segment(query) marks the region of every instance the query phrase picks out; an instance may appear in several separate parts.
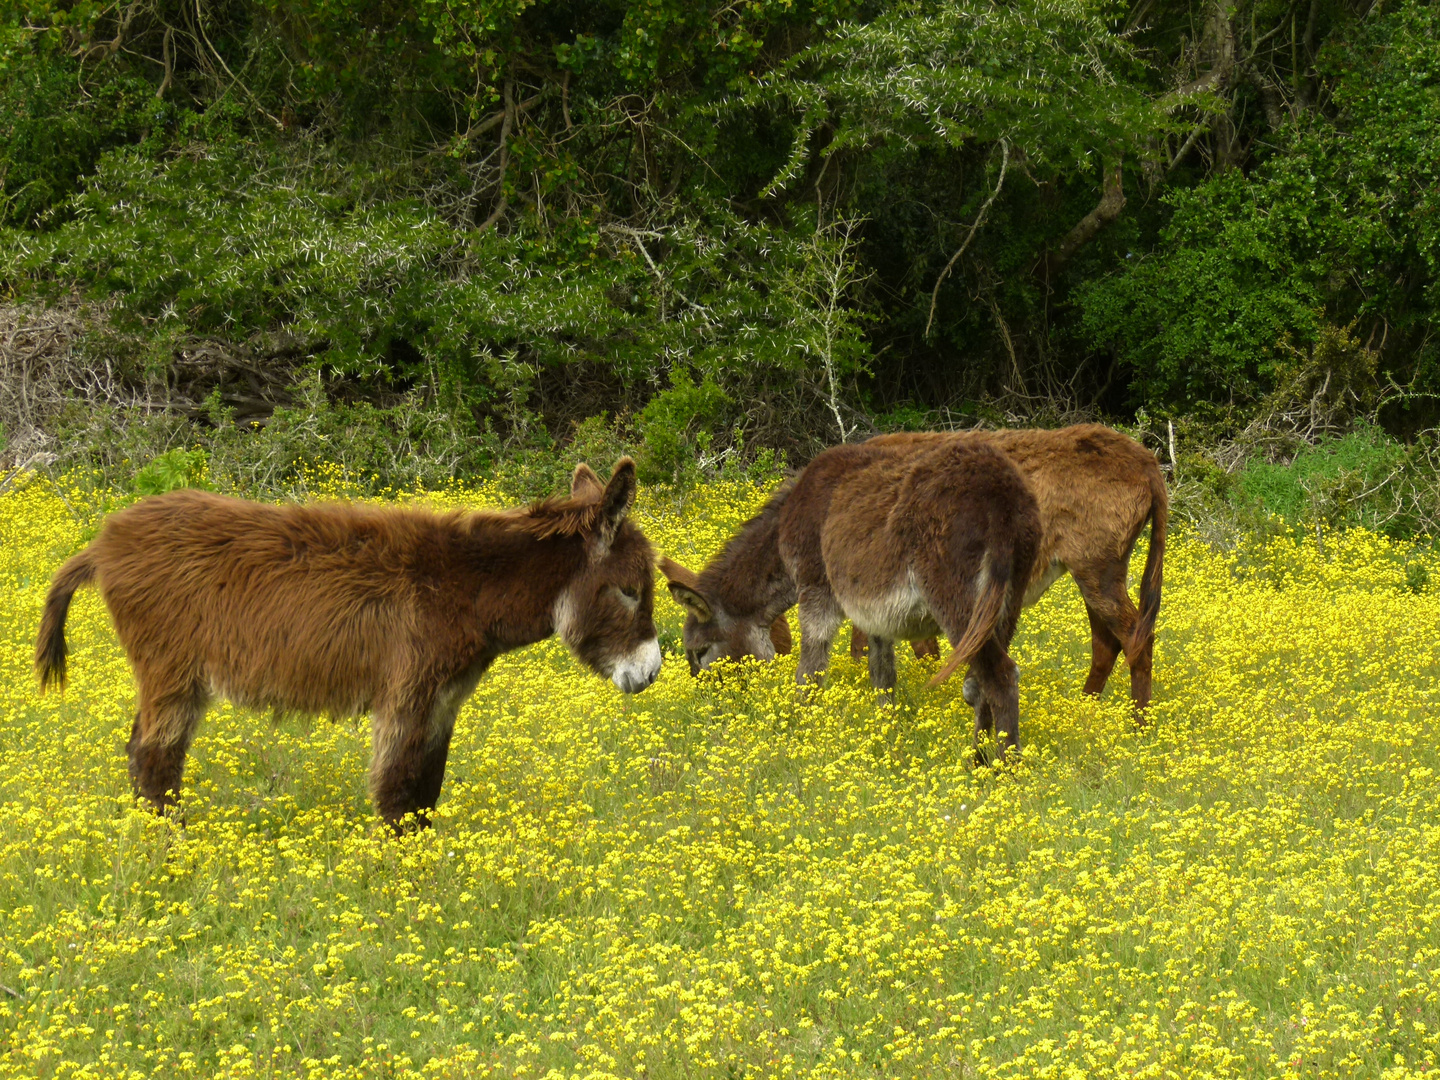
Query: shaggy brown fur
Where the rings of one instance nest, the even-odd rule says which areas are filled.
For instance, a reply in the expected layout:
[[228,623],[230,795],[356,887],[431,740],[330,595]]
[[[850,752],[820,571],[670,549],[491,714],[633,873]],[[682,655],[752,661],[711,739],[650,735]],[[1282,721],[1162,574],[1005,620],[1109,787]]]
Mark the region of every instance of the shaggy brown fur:
[[210,699],[219,695],[247,706],[336,715],[372,713],[373,749],[369,785],[377,810],[393,826],[413,812],[422,826],[438,798],[456,712],[497,655],[559,633],[576,657],[629,693],[645,688],[657,675],[661,659],[652,618],[654,554],[648,541],[627,517],[636,489],[634,464],[626,458],[606,486],[583,464],[574,473],[571,496],[512,512],[438,514],[422,509],[347,505],[271,506],[188,489],[148,499],[109,517],[96,540],[60,568],[47,598],[36,648],[36,671],[42,687],[66,682],[65,618],[75,589],[96,580],[136,676],[139,706],[127,749],[134,789],[161,810],[177,798],[187,749]]
[[[688,611],[683,637],[692,675],[724,656],[738,660],[750,655],[769,660],[780,650],[771,630],[777,622],[784,622],[784,614],[795,602],[795,588],[779,556],[778,537],[779,521],[794,483],[782,484],[759,513],[750,519],[698,576],[666,557],[660,565],[668,580],[671,595]],[[789,642],[788,623],[783,640]]]
[[697,579],[698,589],[671,576],[671,594],[689,610],[684,637],[693,668],[706,667],[721,655],[733,655],[733,641],[757,639],[776,613],[798,599],[802,634],[798,680],[803,684],[824,672],[836,630],[845,615],[877,637],[871,660],[872,683],[888,695],[895,683],[892,640],[922,638],[942,629],[955,649],[931,685],[968,663],[988,708],[985,713],[1007,747],[1018,741],[1018,678],[1007,650],[1041,538],[1038,508],[1020,475],[1004,455],[985,445],[948,441],[924,450],[865,445],[836,447],[816,457],[792,486],[782,489]]
[[[1092,665],[1083,692],[1099,695],[1123,649],[1130,667],[1132,700],[1139,710],[1151,701],[1154,634],[1161,596],[1169,498],[1155,456],[1127,436],[1101,425],[1087,424],[1056,430],[1013,430],[966,433],[905,433],[877,437],[863,445],[922,450],[940,441],[984,442],[999,448],[1014,462],[1038,501],[1044,533],[1039,560],[1024,603],[1031,605],[1066,571],[1073,575],[1086,607],[1092,634]],[[1131,550],[1147,521],[1151,526],[1151,541],[1141,581],[1139,610],[1132,602],[1126,588]],[[864,631],[852,637],[852,654],[864,655]]]

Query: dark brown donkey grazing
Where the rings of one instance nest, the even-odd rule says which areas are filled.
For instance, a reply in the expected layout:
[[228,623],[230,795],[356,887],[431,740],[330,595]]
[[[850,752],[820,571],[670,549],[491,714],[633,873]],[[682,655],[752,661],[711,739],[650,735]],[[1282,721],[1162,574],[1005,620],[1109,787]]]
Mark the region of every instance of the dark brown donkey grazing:
[[[854,448],[885,448],[902,453],[919,451],[943,441],[982,442],[998,447],[1016,465],[1039,504],[1043,533],[1040,554],[1024,603],[1032,604],[1066,571],[1073,575],[1086,606],[1092,633],[1092,664],[1083,690],[1099,694],[1123,649],[1131,669],[1131,697],[1139,709],[1151,700],[1154,629],[1160,603],[1169,499],[1154,455],[1123,434],[1099,425],[1080,425],[1052,431],[1035,430],[959,433],[919,433],[882,436]],[[730,578],[764,570],[766,559],[749,551],[768,542],[756,519],[699,575],[698,595],[713,612],[713,621],[723,625],[747,618],[747,609],[731,610],[735,598]],[[1151,542],[1141,581],[1139,611],[1126,592],[1130,552],[1147,522],[1151,525]],[[725,654],[736,658],[751,654],[736,647],[748,634],[744,627],[731,627]],[[687,636],[700,625],[693,613],[687,620]],[[661,565],[673,582],[672,563]],[[852,643],[863,648],[863,629]],[[767,540],[773,547],[777,539],[771,531]]]
[[[1092,634],[1092,664],[1082,692],[1100,694],[1122,650],[1129,664],[1132,702],[1141,710],[1151,701],[1154,633],[1161,598],[1164,550],[1168,524],[1168,494],[1154,455],[1129,437],[1101,425],[1084,424],[1051,431],[1038,429],[964,433],[902,433],[877,437],[865,445],[923,448],[943,439],[982,440],[999,448],[1015,463],[1038,500],[1044,533],[1036,577],[1026,595],[1025,606],[1031,606],[1066,571],[1072,574],[1085,605]],[[1129,596],[1127,581],[1131,551],[1148,521],[1151,526],[1150,544],[1140,584],[1139,610]],[[852,638],[852,653],[864,652],[864,630]]]
[[132,783],[158,810],[176,802],[188,746],[210,699],[219,695],[246,706],[335,715],[373,714],[370,789],[377,810],[395,828],[412,812],[423,827],[438,799],[456,713],[496,656],[558,633],[576,657],[627,693],[643,690],[657,677],[662,659],[652,618],[654,553],[628,515],[636,493],[635,464],[620,460],[607,486],[584,464],[575,469],[571,495],[514,511],[434,513],[425,509],[331,504],[274,507],[187,489],[153,497],[109,517],[96,540],[61,567],[48,593],[36,648],[36,670],[42,687],[66,682],[64,623],[72,595],[79,586],[96,581],[137,678],[139,706],[127,749]]
[[[1018,743],[1018,678],[1007,650],[1040,544],[1041,529],[1037,504],[1013,464],[1000,452],[984,444],[947,441],[923,450],[864,445],[835,447],[816,457],[793,484],[783,487],[696,580],[697,588],[685,585],[664,562],[673,596],[688,609],[684,640],[693,670],[706,667],[721,656],[765,654],[766,630],[774,616],[799,600],[802,651],[797,678],[802,684],[824,672],[837,627],[846,616],[884,645],[945,632],[955,650],[931,682],[933,686],[967,663],[985,703],[984,720],[994,724],[1004,749]],[[876,648],[871,653],[871,683],[888,695],[895,683],[894,648]]]

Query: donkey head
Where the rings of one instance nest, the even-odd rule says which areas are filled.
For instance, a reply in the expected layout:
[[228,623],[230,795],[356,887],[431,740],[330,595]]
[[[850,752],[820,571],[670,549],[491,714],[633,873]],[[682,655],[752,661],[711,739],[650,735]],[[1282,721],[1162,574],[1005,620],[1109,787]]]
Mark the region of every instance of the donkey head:
[[637,491],[635,463],[627,457],[618,462],[607,485],[585,463],[576,467],[569,506],[579,513],[579,524],[574,533],[584,540],[585,562],[562,590],[554,605],[554,628],[575,656],[628,694],[643,690],[656,680],[662,661],[653,616],[655,554],[647,539],[628,518]]
[[739,660],[750,655],[767,660],[791,651],[792,641],[788,623],[783,614],[767,622],[761,611],[742,616],[729,612],[718,597],[704,589],[698,575],[668,558],[662,558],[660,564],[672,596],[687,612],[682,634],[687,659],[693,676],[721,658]]

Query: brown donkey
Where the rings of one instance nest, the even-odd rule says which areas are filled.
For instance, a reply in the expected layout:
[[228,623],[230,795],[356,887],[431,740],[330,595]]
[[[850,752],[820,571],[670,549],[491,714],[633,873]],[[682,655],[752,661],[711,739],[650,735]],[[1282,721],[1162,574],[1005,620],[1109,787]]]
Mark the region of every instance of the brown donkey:
[[793,484],[782,488],[690,588],[672,576],[670,591],[688,610],[684,643],[694,671],[725,655],[764,654],[766,628],[775,615],[799,600],[802,654],[796,679],[803,684],[824,672],[836,631],[846,615],[887,647],[871,650],[871,682],[888,696],[895,683],[893,640],[923,638],[943,630],[955,648],[931,686],[968,663],[986,709],[977,711],[977,722],[994,723],[1004,749],[1018,744],[1018,677],[1007,651],[1041,539],[1037,504],[1013,464],[991,446],[950,441],[919,451],[870,446],[839,446],[817,456]]
[[[1130,664],[1132,700],[1141,709],[1151,700],[1154,629],[1160,602],[1168,511],[1166,487],[1153,455],[1128,437],[1100,425],[1080,425],[1053,431],[1036,430],[960,433],[911,433],[882,436],[854,447],[913,453],[947,440],[995,445],[1016,465],[1039,504],[1043,532],[1040,555],[1024,602],[1032,605],[1065,571],[1073,574],[1086,606],[1092,633],[1092,665],[1083,690],[1098,695],[1123,649]],[[698,577],[699,587],[686,581],[711,613],[715,626],[727,626],[723,646],[711,627],[704,637],[706,647],[735,658],[760,653],[744,648],[751,597],[734,584],[737,564],[764,576],[767,559],[753,550],[778,543],[775,531],[762,526],[766,507]],[[1152,538],[1142,578],[1138,612],[1126,591],[1130,552],[1148,520]],[[863,655],[865,636],[862,629],[852,637],[852,653]],[[692,611],[685,632],[700,641],[699,621]],[[674,563],[661,563],[671,582],[677,581]],[[843,468],[841,462],[867,460],[863,457],[836,458],[830,468]]]
[[[752,654],[764,659],[772,659],[776,655],[789,655],[793,649],[793,641],[787,617],[783,612],[775,616],[767,630],[756,639],[760,643],[758,648],[751,648],[749,633],[733,648],[726,649],[723,654],[738,659]],[[661,556],[660,563],[673,592],[676,586],[684,587],[689,597],[696,597],[701,586],[699,575],[666,557]],[[701,668],[698,655],[687,649],[687,659],[690,664],[692,674],[697,674]],[[721,654],[717,652],[705,662],[705,667]]]
[[48,593],[35,652],[40,687],[66,682],[64,623],[76,588],[97,581],[137,680],[139,707],[127,748],[132,783],[158,810],[175,803],[192,734],[213,695],[254,707],[337,715],[372,714],[371,795],[380,814],[395,828],[412,812],[423,827],[438,799],[456,713],[496,656],[557,633],[580,660],[627,693],[642,690],[656,679],[662,659],[652,618],[654,553],[628,515],[636,493],[635,464],[626,457],[605,486],[585,464],[575,469],[571,495],[515,511],[435,513],[424,509],[349,505],[272,506],[187,489],[153,497],[109,517],[95,541],[61,567]]
[[[1130,668],[1131,697],[1138,710],[1151,701],[1154,633],[1161,598],[1164,550],[1168,523],[1168,494],[1155,456],[1131,438],[1102,425],[1084,424],[1051,431],[1034,429],[962,433],[902,433],[877,437],[865,444],[920,449],[940,440],[984,441],[1001,449],[1016,465],[1039,502],[1044,535],[1036,576],[1024,601],[1030,607],[1065,572],[1071,573],[1084,600],[1092,634],[1092,665],[1082,692],[1099,695],[1123,650]],[[1135,543],[1147,522],[1152,526],[1150,544],[1140,584],[1140,609],[1131,601],[1127,586],[1129,559]],[[852,637],[852,654],[864,655],[865,635],[862,629]]]

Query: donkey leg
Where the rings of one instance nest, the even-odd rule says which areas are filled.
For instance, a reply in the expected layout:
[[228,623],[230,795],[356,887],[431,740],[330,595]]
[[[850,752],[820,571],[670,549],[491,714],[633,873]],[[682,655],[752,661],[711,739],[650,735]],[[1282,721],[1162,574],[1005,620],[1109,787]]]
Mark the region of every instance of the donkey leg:
[[[369,773],[369,787],[372,801],[381,817],[398,833],[407,831],[401,820],[420,809],[417,798],[419,782],[431,750],[423,718],[399,709],[377,710],[372,718],[372,758]],[[413,827],[424,828],[426,821],[416,820]]]
[[858,662],[866,657],[868,640],[864,631],[857,627],[852,625],[852,629],[850,645],[850,655],[852,659]]
[[811,682],[818,682],[826,668],[834,638],[844,617],[843,612],[832,593],[826,588],[813,586],[799,590],[799,616],[801,631],[801,647],[796,679],[799,686],[804,686]]
[[1098,696],[1103,690],[1121,651],[1122,643],[1106,625],[1104,620],[1087,603],[1086,608],[1092,632],[1092,662],[1089,674],[1083,688],[1083,693]]
[[967,673],[962,688],[962,697],[974,710],[974,745],[977,762],[983,764],[985,755],[981,752],[982,741],[986,735],[994,730],[994,715],[973,665]]
[[414,790],[415,811],[422,827],[430,825],[429,813],[436,806],[443,781],[450,743],[458,711],[474,691],[481,676],[488,666],[488,661],[482,661],[443,685],[436,696],[428,718],[427,744]]
[[974,669],[985,700],[984,707],[991,716],[1001,757],[1019,749],[1019,708],[1018,667],[1003,648],[993,638],[986,641],[975,658]]
[[454,715],[442,731],[432,731],[430,743],[421,759],[419,771],[413,790],[413,810],[422,829],[431,825],[430,814],[437,804],[444,777],[453,729]]
[[[922,580],[927,602],[933,615],[948,639],[952,648],[963,639],[971,617],[973,604],[972,590],[966,586],[964,575],[956,573],[956,567],[938,560]],[[974,728],[973,743],[975,764],[988,764],[988,752],[985,746],[985,735],[994,728],[994,714],[986,694],[986,684],[982,678],[978,655],[972,660],[962,687],[962,698],[974,709]],[[985,647],[993,645],[993,635]],[[1001,625],[996,631],[1005,631]]]
[[1128,658],[1131,669],[1131,696],[1140,721],[1144,720],[1144,710],[1150,703],[1152,696],[1152,671],[1154,644],[1154,636],[1153,634]]
[[[430,709],[387,704],[376,709],[372,717],[372,758],[369,771],[369,786],[372,800],[381,817],[398,833],[407,831],[401,820],[421,810],[420,791],[423,777],[430,776],[438,796],[439,782],[434,780],[437,746],[444,743],[439,755],[439,774],[443,777],[444,757],[448,749],[448,736],[433,740],[428,721]],[[412,827],[423,828],[429,823],[419,816]]]
[[156,811],[163,812],[177,804],[188,747],[207,705],[207,695],[198,683],[187,687],[162,689],[141,683],[140,703],[127,746],[128,767],[134,793],[148,801]]
[[[1138,619],[1138,613],[1125,587],[1126,568],[1123,563],[1116,561],[1098,568],[1084,568],[1074,571],[1074,576],[1088,610],[1123,649]],[[1134,706],[1138,711],[1149,704],[1151,693],[1149,650],[1141,648],[1138,656],[1125,656],[1131,669],[1131,695]],[[1137,678],[1137,661],[1141,662]]]
[[895,640],[871,636],[869,640],[869,672],[873,688],[879,691],[879,700],[881,704],[893,704],[896,678]]
[[[370,770],[370,788],[377,811],[398,832],[403,831],[401,823],[407,814],[415,814],[415,828],[430,827],[430,813],[437,804],[444,777],[457,712],[474,689],[486,665],[481,664],[441,685],[429,698],[429,708],[415,706],[377,709],[372,720],[372,760]],[[412,701],[425,700],[427,694],[411,694]]]

